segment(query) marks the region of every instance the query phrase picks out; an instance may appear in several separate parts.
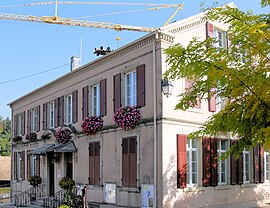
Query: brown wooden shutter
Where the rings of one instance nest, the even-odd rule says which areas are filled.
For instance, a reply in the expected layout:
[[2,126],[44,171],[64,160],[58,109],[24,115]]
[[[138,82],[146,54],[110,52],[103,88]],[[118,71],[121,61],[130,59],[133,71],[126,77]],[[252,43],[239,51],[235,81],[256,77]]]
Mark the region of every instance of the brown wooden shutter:
[[238,158],[237,163],[238,161],[238,172],[237,170],[238,179],[237,184],[243,184],[243,154],[241,153]]
[[259,173],[260,183],[264,183],[264,149],[262,145],[260,145],[260,171]]
[[129,185],[129,146],[128,142],[129,144],[128,138],[124,138],[122,141],[122,186],[124,187],[128,187]]
[[14,115],[14,136],[15,138],[18,134],[18,115],[16,115],[18,114]]
[[114,111],[115,111],[121,107],[121,73],[116,75],[113,78],[113,88],[114,86],[113,93],[113,97],[114,107]]
[[13,157],[13,178],[14,180],[18,180],[17,173],[17,152],[14,152]]
[[186,153],[187,135],[179,134],[177,136],[177,188],[185,188],[187,183],[187,162]]
[[210,112],[216,112],[216,92],[215,94],[216,90],[214,87],[211,91],[211,92],[215,92],[214,93],[208,100],[208,107]]
[[136,137],[133,137],[129,138],[129,181],[129,186],[132,187],[137,187],[137,146]]
[[23,111],[22,116],[22,135],[25,135],[25,111]]
[[211,158],[210,156],[211,162],[211,185],[213,186],[217,186],[218,184],[218,163],[217,159],[218,161],[217,150],[217,138],[211,138],[211,148],[210,153],[211,151]]
[[37,161],[36,166],[36,175],[40,176],[40,156],[38,155],[36,155],[36,163]]
[[82,120],[83,120],[88,116],[89,110],[89,86],[85,86],[87,87],[82,88]]
[[[31,155],[29,154],[27,154],[27,181],[30,177],[31,175],[30,171],[31,173],[30,166],[30,159]],[[29,152],[29,151],[28,150],[28,152]]]
[[21,152],[22,162],[22,179],[24,182],[25,178],[25,152],[23,151]]
[[94,143],[89,143],[89,184],[93,185],[94,183],[94,168],[95,164],[94,159]]
[[58,106],[59,104],[58,103],[58,99],[57,97],[54,101],[54,124],[55,128],[59,126],[59,113],[58,108],[59,110]]
[[210,142],[211,144],[211,139],[209,138],[203,138],[202,142],[202,146],[203,162],[203,186],[210,186],[211,172],[211,160],[210,162],[211,157],[211,153],[210,151],[211,147]]
[[40,130],[40,106],[41,105],[37,106],[37,125],[36,123],[37,127],[37,132],[41,131]]
[[72,92],[72,122],[75,123],[78,121],[78,90],[76,90]]
[[27,113],[27,135],[29,135],[31,131],[31,112],[30,114],[31,110],[28,110]]
[[58,98],[58,105],[59,113],[58,111],[59,115],[58,117],[59,119],[59,126],[63,126],[64,124],[64,109],[65,111],[64,106],[64,98],[66,97],[62,96]]
[[[237,166],[238,162],[235,158],[234,154],[231,154],[230,157],[231,160],[230,161],[231,179],[231,185],[234,185],[238,183],[238,168]],[[230,147],[231,147],[237,143],[238,142],[234,140],[230,140]]]
[[254,147],[253,148],[253,163],[254,163],[253,165],[254,169],[253,174],[254,172],[254,183],[259,183],[260,179],[259,178],[260,164],[259,159],[260,155],[259,148],[260,150],[260,145],[258,144]]
[[106,79],[104,79],[100,81],[100,115],[103,116],[107,115],[107,83]]
[[137,65],[136,73],[137,77],[137,81],[136,85],[137,89],[137,106],[141,107],[145,106],[145,64],[142,65],[138,66]]
[[48,126],[48,103],[47,102],[43,104],[43,122],[42,120],[43,126],[43,130],[46,130]]
[[98,185],[96,186],[100,185],[100,142],[95,142],[94,145],[94,185]]
[[213,24],[212,24],[208,22],[206,22],[206,39],[211,38],[215,37],[214,36],[214,28]]

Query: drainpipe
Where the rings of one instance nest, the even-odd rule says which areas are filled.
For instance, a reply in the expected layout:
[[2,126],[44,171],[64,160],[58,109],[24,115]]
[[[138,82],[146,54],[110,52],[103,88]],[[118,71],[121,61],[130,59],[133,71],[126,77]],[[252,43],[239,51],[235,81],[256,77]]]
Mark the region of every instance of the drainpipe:
[[157,192],[157,105],[157,95],[156,88],[157,90],[156,81],[156,47],[158,36],[158,30],[155,35],[155,38],[153,44],[153,52],[152,50],[153,56],[153,102],[154,120],[154,127],[153,125],[154,131],[154,170],[154,198],[153,207],[156,208],[157,206],[157,199],[158,201]]

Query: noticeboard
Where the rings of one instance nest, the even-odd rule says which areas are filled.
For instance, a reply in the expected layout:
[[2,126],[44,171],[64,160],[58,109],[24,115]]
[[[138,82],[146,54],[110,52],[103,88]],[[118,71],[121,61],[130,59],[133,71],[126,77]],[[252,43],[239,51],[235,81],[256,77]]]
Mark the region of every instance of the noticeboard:
[[116,183],[104,183],[104,202],[110,204],[116,204]]

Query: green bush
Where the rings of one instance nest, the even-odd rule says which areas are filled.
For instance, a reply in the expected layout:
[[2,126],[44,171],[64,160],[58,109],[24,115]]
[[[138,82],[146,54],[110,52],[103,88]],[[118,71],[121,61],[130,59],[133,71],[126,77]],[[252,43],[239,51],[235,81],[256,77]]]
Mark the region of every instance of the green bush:
[[66,205],[62,205],[57,208],[71,208],[71,206]]
[[72,189],[75,185],[75,181],[72,179],[68,177],[63,177],[59,182],[59,186],[64,189]]
[[29,176],[31,177],[27,180],[31,183],[29,184],[35,187],[42,183],[42,178],[39,176],[35,175],[33,176]]

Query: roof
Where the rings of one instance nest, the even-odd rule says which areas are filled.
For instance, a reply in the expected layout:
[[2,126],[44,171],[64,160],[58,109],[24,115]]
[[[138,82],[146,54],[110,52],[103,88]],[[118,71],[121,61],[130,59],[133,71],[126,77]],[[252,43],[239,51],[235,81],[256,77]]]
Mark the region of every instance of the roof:
[[28,154],[39,155],[43,155],[47,153],[48,152],[49,152],[53,151],[55,144],[47,144],[39,148],[33,150],[28,153]]
[[0,156],[0,181],[3,180],[11,180],[11,157],[9,156]]

